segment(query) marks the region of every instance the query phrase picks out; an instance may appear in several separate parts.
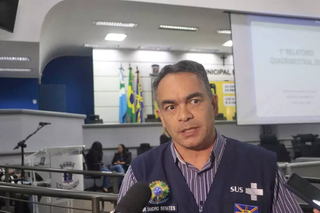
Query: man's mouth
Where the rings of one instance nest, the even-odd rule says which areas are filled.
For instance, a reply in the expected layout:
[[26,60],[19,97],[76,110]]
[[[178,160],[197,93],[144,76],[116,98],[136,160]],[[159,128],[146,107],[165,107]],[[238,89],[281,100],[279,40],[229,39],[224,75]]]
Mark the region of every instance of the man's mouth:
[[186,133],[192,132],[198,129],[198,127],[189,127],[191,128],[186,128],[181,131],[181,132]]

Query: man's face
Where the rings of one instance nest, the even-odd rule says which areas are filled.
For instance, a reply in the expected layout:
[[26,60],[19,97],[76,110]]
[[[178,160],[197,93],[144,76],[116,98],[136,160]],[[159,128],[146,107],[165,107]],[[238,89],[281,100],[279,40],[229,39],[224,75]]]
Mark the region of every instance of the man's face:
[[218,113],[218,100],[216,94],[209,97],[204,87],[195,74],[184,72],[186,73],[169,74],[164,77],[159,84],[158,89],[158,96],[159,108],[158,113],[163,125],[171,136],[174,142],[185,148],[195,150],[200,149],[206,143],[212,142],[214,135],[214,123],[215,117]]

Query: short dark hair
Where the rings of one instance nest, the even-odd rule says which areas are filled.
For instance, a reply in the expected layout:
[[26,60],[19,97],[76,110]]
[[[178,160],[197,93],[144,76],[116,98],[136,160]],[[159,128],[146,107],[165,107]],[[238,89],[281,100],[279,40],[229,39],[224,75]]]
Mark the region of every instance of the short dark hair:
[[189,60],[183,60],[173,65],[167,65],[161,69],[159,76],[154,80],[153,85],[153,97],[159,105],[157,96],[158,94],[158,88],[159,84],[164,77],[169,74],[180,73],[186,72],[195,74],[202,83],[209,97],[212,97],[212,93],[211,90],[210,85],[206,71],[202,64]]

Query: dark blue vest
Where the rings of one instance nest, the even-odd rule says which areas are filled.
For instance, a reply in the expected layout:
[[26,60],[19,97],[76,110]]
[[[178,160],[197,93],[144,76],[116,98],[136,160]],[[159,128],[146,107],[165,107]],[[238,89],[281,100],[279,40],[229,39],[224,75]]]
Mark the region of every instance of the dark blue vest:
[[[246,207],[249,211],[254,208],[259,208],[253,213],[271,213],[277,165],[276,155],[260,147],[241,142],[228,138],[225,149],[214,180],[204,205],[202,213],[230,213],[241,212],[240,208],[244,210]],[[160,210],[168,208],[172,212],[176,211],[182,213],[194,213],[199,212],[199,208],[179,168],[175,163],[173,159],[170,147],[171,143],[167,143],[136,158],[132,163],[132,170],[138,182],[144,182],[149,184],[155,181],[163,181],[168,185],[170,193],[169,193],[167,202],[157,205],[149,203],[148,206],[149,212],[168,212]],[[264,195],[250,195],[254,193],[261,194],[262,190]],[[176,209],[171,207],[176,205]]]

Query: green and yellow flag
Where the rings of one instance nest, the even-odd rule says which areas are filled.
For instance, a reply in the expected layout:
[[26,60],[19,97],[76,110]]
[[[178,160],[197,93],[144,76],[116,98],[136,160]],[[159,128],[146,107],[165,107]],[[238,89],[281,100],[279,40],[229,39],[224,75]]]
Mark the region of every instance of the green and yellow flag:
[[137,122],[136,121],[135,116],[134,96],[133,87],[133,75],[131,66],[129,66],[129,74],[128,91],[127,102],[128,106],[127,108],[127,112],[130,118],[130,122],[133,123]]
[[144,121],[143,118],[143,100],[141,84],[141,80],[138,68],[137,69],[137,77],[136,94],[136,122],[138,123],[142,123]]

